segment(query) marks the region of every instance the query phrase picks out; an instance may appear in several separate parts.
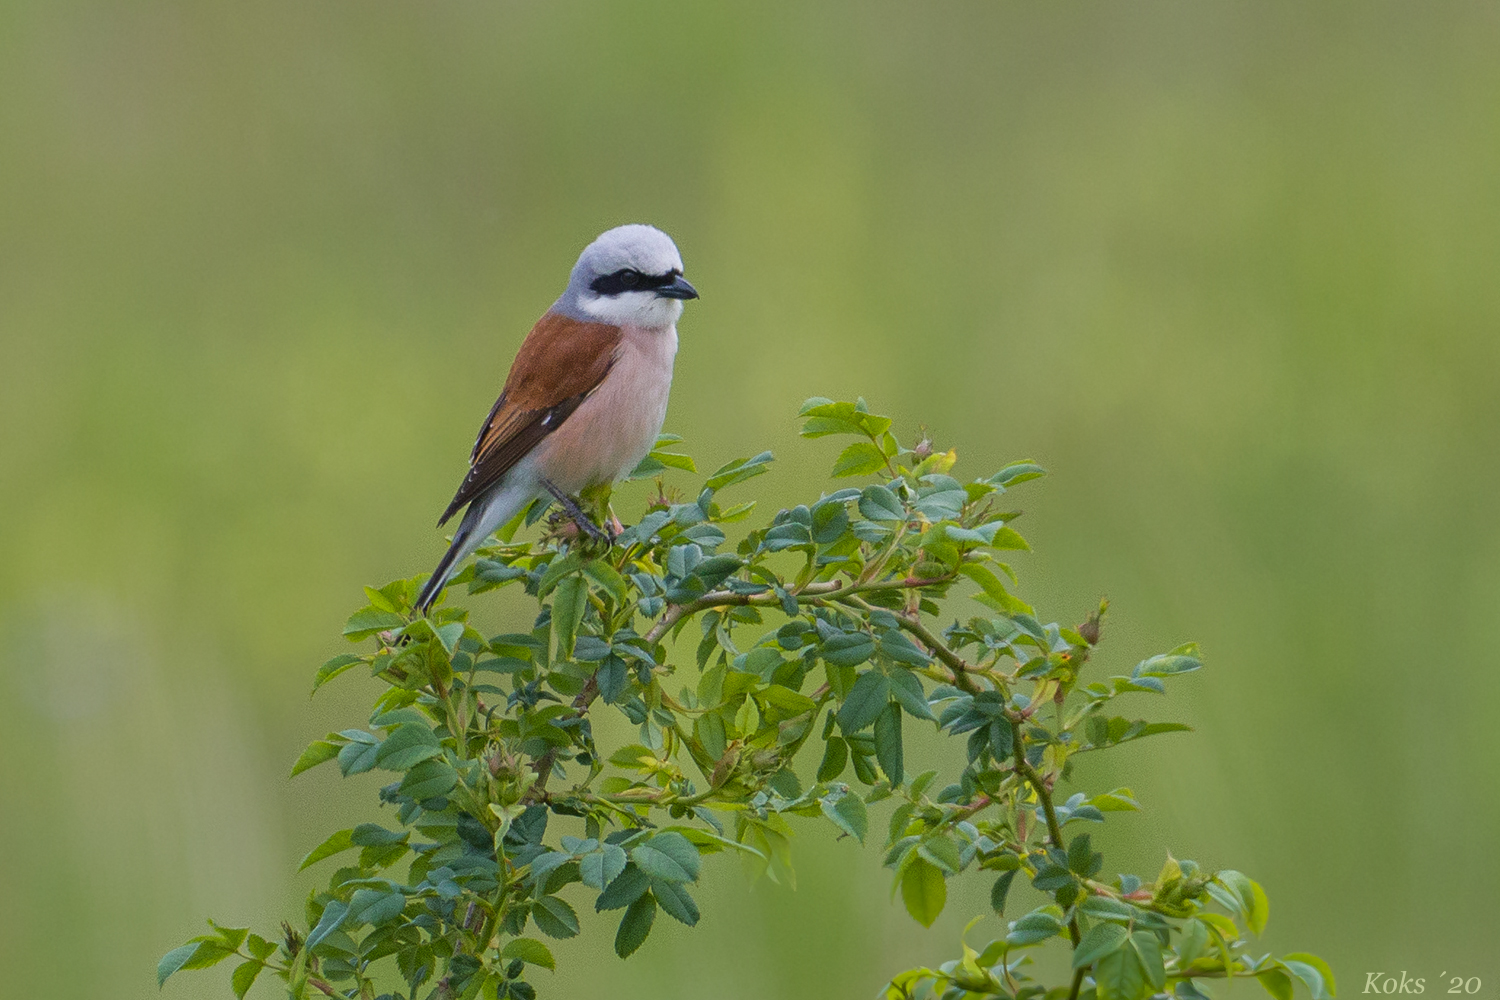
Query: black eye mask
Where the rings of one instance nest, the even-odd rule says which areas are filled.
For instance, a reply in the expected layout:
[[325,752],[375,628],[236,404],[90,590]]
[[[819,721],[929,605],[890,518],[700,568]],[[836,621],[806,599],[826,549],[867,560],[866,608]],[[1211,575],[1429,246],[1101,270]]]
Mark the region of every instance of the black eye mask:
[[592,290],[602,295],[613,296],[629,291],[655,290],[671,286],[682,273],[674,269],[662,275],[647,275],[633,269],[626,268],[595,279],[590,286]]

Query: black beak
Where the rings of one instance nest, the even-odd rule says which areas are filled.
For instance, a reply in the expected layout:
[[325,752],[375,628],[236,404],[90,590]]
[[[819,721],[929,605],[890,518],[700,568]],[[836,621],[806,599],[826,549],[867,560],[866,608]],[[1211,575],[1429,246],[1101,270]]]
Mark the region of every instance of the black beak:
[[683,300],[699,298],[699,294],[693,286],[683,277],[678,274],[671,283],[655,289],[659,297]]

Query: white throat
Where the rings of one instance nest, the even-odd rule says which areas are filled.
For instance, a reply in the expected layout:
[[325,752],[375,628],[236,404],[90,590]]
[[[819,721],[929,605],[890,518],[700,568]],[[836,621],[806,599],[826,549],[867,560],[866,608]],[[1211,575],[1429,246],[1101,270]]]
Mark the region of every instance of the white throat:
[[579,318],[619,326],[631,326],[652,329],[663,329],[675,326],[683,311],[683,304],[681,300],[662,297],[651,291],[644,290],[608,296],[589,293],[577,297],[575,304]]

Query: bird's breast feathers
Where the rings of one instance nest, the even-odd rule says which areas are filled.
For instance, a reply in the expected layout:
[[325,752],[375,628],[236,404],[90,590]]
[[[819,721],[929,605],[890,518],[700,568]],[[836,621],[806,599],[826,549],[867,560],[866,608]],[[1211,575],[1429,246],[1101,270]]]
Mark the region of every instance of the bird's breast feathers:
[[557,429],[536,448],[537,471],[569,494],[590,485],[612,481],[629,473],[646,456],[660,432],[666,413],[677,343],[675,327],[651,328],[619,326],[620,336],[607,374]]

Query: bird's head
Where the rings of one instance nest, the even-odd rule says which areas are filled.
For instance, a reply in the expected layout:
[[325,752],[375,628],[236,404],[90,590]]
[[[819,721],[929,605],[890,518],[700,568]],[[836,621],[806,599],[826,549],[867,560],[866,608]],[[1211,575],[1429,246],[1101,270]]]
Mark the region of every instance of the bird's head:
[[582,320],[654,328],[672,326],[680,316],[684,300],[699,297],[695,289],[683,277],[683,263],[675,244],[665,233],[649,225],[631,224],[608,230],[585,248],[571,274],[569,287],[555,307]]

